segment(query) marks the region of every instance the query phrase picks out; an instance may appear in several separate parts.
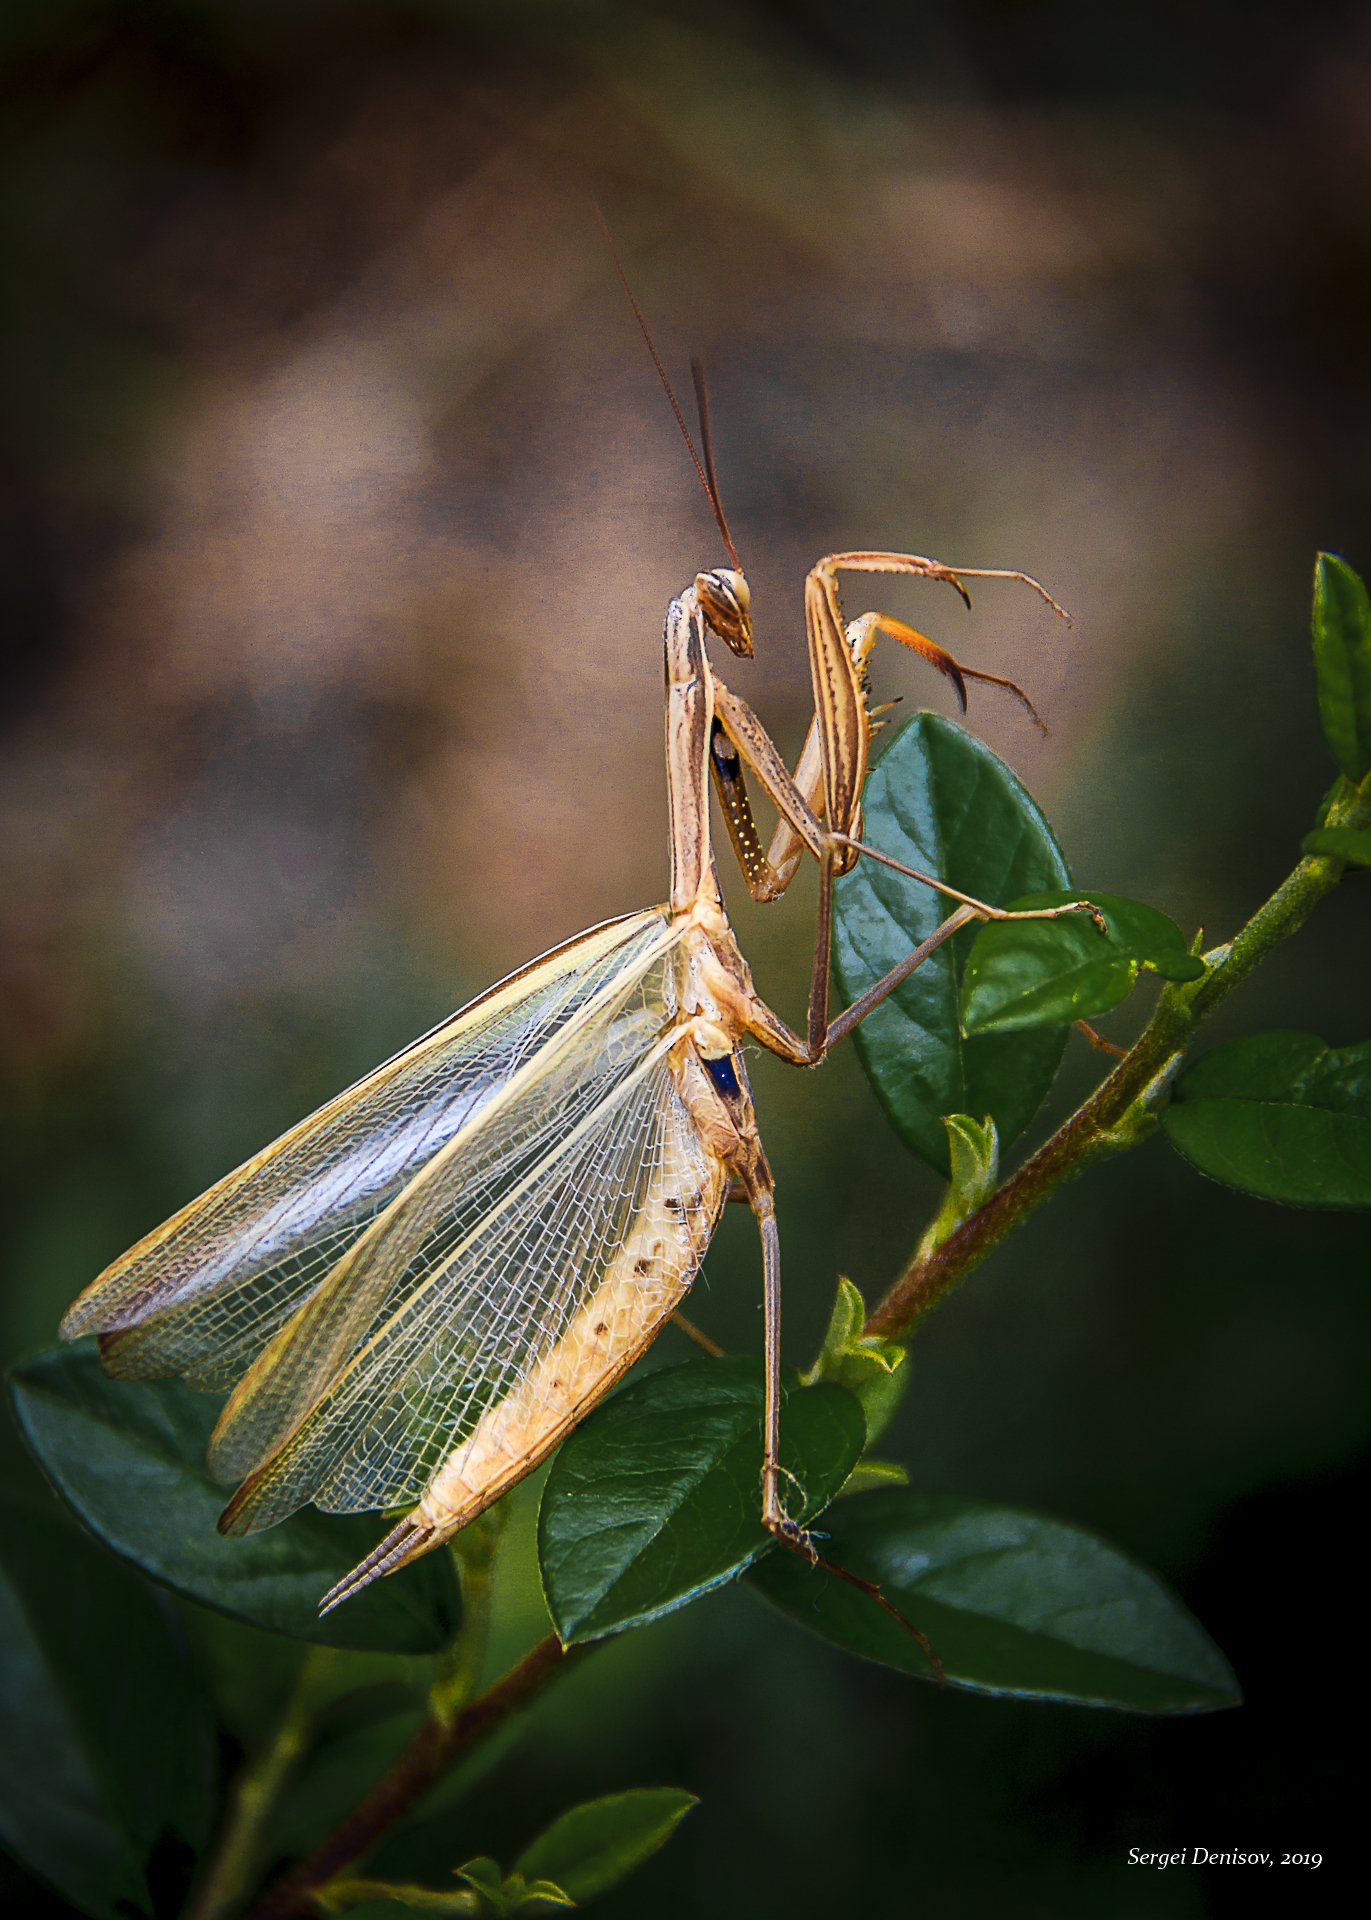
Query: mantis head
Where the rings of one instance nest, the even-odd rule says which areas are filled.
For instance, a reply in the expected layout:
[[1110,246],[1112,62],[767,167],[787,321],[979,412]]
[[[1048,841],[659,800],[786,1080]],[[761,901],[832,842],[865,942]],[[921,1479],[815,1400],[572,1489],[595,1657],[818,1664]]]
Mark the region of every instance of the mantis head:
[[750,612],[750,591],[743,573],[737,569],[719,568],[697,574],[694,586],[699,606],[710,629],[737,655],[747,657],[754,653]]

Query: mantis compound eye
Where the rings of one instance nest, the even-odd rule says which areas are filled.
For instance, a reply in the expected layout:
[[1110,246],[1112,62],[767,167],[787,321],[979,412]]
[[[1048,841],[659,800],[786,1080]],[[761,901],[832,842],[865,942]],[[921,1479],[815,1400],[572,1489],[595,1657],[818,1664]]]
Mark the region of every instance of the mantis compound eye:
[[719,568],[702,573],[696,576],[695,589],[699,605],[709,626],[736,655],[751,656],[753,648],[750,608],[750,591],[744,575],[739,570]]

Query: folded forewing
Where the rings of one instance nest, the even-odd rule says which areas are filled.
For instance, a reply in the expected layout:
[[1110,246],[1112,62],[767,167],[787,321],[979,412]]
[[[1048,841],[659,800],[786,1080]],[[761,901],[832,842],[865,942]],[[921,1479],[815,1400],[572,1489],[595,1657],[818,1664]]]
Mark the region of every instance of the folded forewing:
[[[371,1258],[406,1264],[369,1336],[276,1453],[261,1466],[232,1505],[230,1523],[236,1532],[272,1524],[309,1499],[329,1512],[376,1508],[416,1499],[487,1413],[511,1395],[558,1343],[582,1306],[598,1292],[647,1211],[666,1203],[692,1218],[701,1250],[722,1202],[727,1176],[703,1143],[679,1094],[667,1055],[669,1034],[652,1046],[582,1119],[526,1168],[472,1221],[457,1196],[445,1195],[442,1167],[428,1170],[395,1205],[389,1231],[374,1244]],[[644,1285],[644,1310],[657,1325],[669,1307],[649,1283]],[[366,1244],[358,1248],[358,1266],[367,1264]],[[692,1275],[677,1275],[679,1293]]]
[[413,1178],[547,1049],[566,1042],[605,1000],[658,967],[672,936],[662,911],[652,910],[603,924],[511,977],[340,1095],[217,1184],[118,1260],[74,1303],[62,1325],[65,1337],[100,1331],[106,1365],[126,1377],[184,1372],[200,1384],[225,1386],[236,1380],[354,1242]]

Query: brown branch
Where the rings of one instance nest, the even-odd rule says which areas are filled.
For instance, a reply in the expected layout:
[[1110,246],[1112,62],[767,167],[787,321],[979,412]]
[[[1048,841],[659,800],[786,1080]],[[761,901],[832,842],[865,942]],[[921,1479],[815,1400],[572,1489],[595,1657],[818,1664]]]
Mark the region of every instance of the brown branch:
[[544,1689],[554,1677],[588,1649],[581,1647],[564,1648],[554,1635],[537,1643],[509,1672],[448,1723],[429,1717],[415,1739],[373,1790],[316,1849],[281,1878],[250,1911],[247,1920],[285,1920],[317,1912],[315,1895],[340,1871],[369,1850],[447,1770]]
[[1116,1069],[1038,1151],[936,1247],[914,1259],[868,1316],[862,1334],[890,1339],[905,1339],[919,1322],[1005,1235],[1068,1179],[1085,1170],[1100,1155],[1132,1143],[1118,1130],[1128,1111],[1163,1070],[1169,1053],[1173,1058],[1179,1048],[1158,1044],[1162,1010]]

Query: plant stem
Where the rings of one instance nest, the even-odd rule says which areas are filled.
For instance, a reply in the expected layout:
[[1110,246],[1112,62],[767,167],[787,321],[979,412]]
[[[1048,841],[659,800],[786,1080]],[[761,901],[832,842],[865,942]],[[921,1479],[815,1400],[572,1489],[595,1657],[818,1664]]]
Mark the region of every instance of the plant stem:
[[452,1721],[475,1692],[487,1651],[492,1615],[495,1566],[507,1519],[507,1503],[500,1502],[461,1531],[450,1544],[460,1582],[462,1605],[461,1628],[454,1645],[437,1663],[429,1695],[429,1711],[433,1718],[446,1724]]
[[[1155,1127],[1155,1112],[1196,1029],[1275,947],[1297,930],[1342,877],[1347,863],[1330,855],[1305,856],[1228,945],[1207,956],[1208,970],[1199,981],[1165,987],[1151,1020],[1118,1065],[1042,1147],[937,1246],[915,1256],[868,1317],[862,1332],[888,1339],[906,1339],[924,1317],[1007,1234],[1067,1181],[1098,1160],[1141,1143]],[[1333,793],[1326,815],[1328,824],[1361,827],[1371,824],[1371,778],[1358,787],[1343,779]]]
[[431,1714],[416,1737],[374,1789],[313,1852],[275,1884],[251,1910],[247,1920],[279,1920],[315,1912],[321,1891],[350,1863],[365,1853],[445,1772],[545,1688],[553,1678],[586,1650],[583,1646],[565,1649],[554,1635],[537,1643],[507,1674],[454,1716],[446,1720]]
[[320,1672],[330,1663],[331,1649],[311,1647],[302,1658],[292,1688],[273,1735],[260,1753],[246,1763],[238,1779],[226,1822],[203,1879],[187,1910],[187,1920],[216,1920],[234,1906],[250,1882],[262,1826],[300,1754],[309,1730]]

